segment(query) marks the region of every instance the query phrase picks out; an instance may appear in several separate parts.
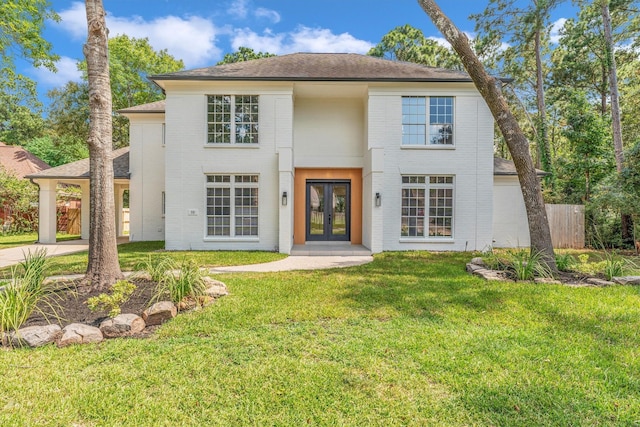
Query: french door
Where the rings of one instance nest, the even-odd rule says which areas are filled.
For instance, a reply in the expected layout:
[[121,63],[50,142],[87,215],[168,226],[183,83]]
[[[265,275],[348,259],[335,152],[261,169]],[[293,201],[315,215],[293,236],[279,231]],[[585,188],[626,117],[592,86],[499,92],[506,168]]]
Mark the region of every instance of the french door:
[[350,195],[351,185],[350,180],[306,180],[306,241],[350,241]]

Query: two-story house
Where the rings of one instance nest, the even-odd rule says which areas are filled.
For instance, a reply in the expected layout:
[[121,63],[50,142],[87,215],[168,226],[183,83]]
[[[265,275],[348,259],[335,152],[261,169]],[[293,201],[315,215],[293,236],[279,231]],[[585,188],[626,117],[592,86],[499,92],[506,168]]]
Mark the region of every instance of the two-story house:
[[163,240],[168,250],[275,250],[286,253],[330,241],[361,246],[373,253],[389,250],[484,250],[499,240],[512,244],[529,244],[525,216],[505,231],[498,225],[514,216],[512,208],[523,203],[514,174],[501,173],[499,179],[515,185],[496,187],[509,207],[494,206],[494,121],[485,102],[466,73],[354,54],[320,54],[298,53],[149,77],[165,92],[166,100],[119,111],[130,119],[129,183],[130,199],[130,241]]

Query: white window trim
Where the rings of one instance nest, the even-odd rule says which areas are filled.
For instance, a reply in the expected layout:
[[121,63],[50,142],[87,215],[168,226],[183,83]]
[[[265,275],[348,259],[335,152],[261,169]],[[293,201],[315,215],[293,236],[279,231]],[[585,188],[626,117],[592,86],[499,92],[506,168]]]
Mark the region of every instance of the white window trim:
[[[203,241],[208,242],[260,242],[261,220],[260,197],[261,190],[260,187],[260,174],[256,173],[206,173],[204,176],[204,218],[204,232]],[[258,235],[239,236],[235,235],[235,195],[233,190],[238,187],[249,188],[258,188]],[[207,188],[219,188],[221,187],[230,188],[230,236],[208,235],[207,193]],[[220,182],[212,183],[207,183],[207,177],[215,175],[229,175],[231,182],[227,183]],[[235,176],[242,176],[253,175],[258,176],[258,182],[240,183],[235,183]]]
[[[402,174],[401,179],[405,176],[425,176],[425,183],[401,183],[400,212],[400,231],[399,242],[404,243],[415,243],[419,242],[426,243],[455,243],[455,227],[456,205],[456,179],[455,175],[445,174],[435,174],[431,175],[417,174]],[[415,188],[421,186],[425,189],[425,210],[424,223],[427,231],[424,236],[402,236],[402,189],[409,188]],[[428,232],[429,224],[429,190],[433,188],[452,188],[452,199],[453,203],[451,221],[451,236],[447,237],[443,236],[429,236]],[[431,184],[428,179],[432,177],[451,177],[454,181],[450,184]]]
[[[205,113],[204,126],[204,148],[228,148],[255,149],[260,148],[260,131],[258,131],[258,143],[236,143],[236,124],[234,119],[235,115],[235,102],[236,96],[254,96],[258,97],[258,127],[260,122],[260,112],[261,108],[260,104],[261,96],[258,94],[233,94],[207,93],[204,98],[204,109]],[[208,134],[209,136],[208,127],[208,96],[230,96],[232,99],[231,106],[232,110],[231,113],[230,134],[232,141],[228,143],[220,142],[208,142]]]
[[[402,107],[402,98],[409,97],[423,97],[428,101],[426,107],[425,144],[404,144],[402,138],[403,136],[401,132],[400,148],[404,150],[456,150],[457,130],[457,103],[456,96],[441,94],[434,94],[432,95],[401,95],[401,109]],[[433,97],[448,97],[453,99],[453,117],[452,144],[428,144],[429,133],[428,133],[430,124],[429,101]],[[401,114],[401,128],[404,123],[402,120],[402,111]]]

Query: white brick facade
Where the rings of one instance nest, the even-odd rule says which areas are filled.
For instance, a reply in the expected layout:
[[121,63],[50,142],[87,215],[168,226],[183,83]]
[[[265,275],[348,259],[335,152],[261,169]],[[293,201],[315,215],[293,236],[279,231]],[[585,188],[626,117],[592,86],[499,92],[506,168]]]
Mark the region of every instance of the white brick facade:
[[[295,223],[294,206],[305,201],[294,198],[296,169],[361,169],[362,193],[358,196],[362,205],[361,232],[363,245],[375,253],[390,250],[482,250],[492,246],[494,219],[493,143],[493,119],[484,101],[471,82],[297,82],[187,81],[163,81],[166,94],[165,115],[126,113],[131,122],[131,240],[165,240],[167,250],[276,250],[288,254],[293,247]],[[259,231],[257,236],[225,237],[207,237],[206,228],[206,174],[259,174]],[[454,176],[453,237],[401,237],[402,175]],[[248,146],[212,146],[207,143],[207,95],[259,95],[259,144]],[[454,144],[450,146],[402,146],[402,96],[451,96],[454,101]],[[164,218],[160,208],[162,191],[166,194]],[[163,121],[166,127],[165,146],[161,134]],[[381,196],[381,206],[375,206],[376,192]],[[283,205],[282,196],[287,192],[287,204]]]

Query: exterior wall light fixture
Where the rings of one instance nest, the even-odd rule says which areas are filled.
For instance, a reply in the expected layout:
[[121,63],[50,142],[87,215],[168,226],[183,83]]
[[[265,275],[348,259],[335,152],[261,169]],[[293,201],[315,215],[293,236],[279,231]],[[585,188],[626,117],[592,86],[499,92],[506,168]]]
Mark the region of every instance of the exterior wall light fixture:
[[282,194],[282,202],[281,200],[282,206],[287,206],[287,200],[288,196],[286,191],[285,190]]
[[376,192],[375,195],[375,206],[377,207],[381,206],[381,194],[380,192]]

